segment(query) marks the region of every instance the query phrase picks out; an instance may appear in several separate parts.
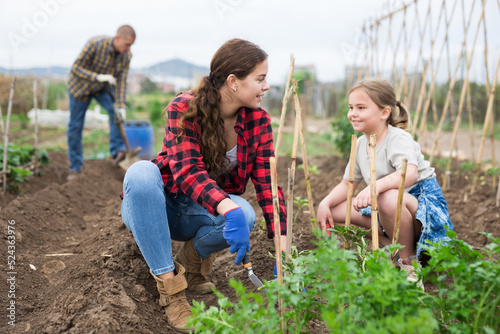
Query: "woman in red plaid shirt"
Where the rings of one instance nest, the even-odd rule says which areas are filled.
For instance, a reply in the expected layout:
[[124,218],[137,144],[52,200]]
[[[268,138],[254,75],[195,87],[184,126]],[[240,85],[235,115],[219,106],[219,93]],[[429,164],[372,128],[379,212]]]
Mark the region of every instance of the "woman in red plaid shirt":
[[[215,286],[205,277],[211,272],[216,252],[229,247],[231,253],[236,253],[235,265],[241,263],[246,252],[250,250],[250,233],[253,229],[256,217],[252,206],[238,195],[243,194],[250,177],[254,183],[258,202],[262,209],[266,221],[268,238],[274,238],[273,209],[271,191],[270,159],[274,154],[271,120],[267,112],[260,108],[260,103],[269,86],[266,80],[268,68],[267,54],[257,45],[241,39],[232,39],[221,46],[211,60],[210,75],[204,77],[194,91],[179,94],[168,106],[165,112],[167,123],[162,150],[152,162],[142,161],[135,164],[127,171],[124,181],[124,200],[122,206],[122,218],[131,231],[156,281],[160,296],[160,304],[164,306],[169,324],[177,330],[187,331],[186,318],[192,314],[184,293],[186,288],[201,294],[210,293]],[[282,189],[279,187],[281,239],[281,245],[286,245],[286,214]],[[172,257],[171,240],[186,241],[177,255]]]

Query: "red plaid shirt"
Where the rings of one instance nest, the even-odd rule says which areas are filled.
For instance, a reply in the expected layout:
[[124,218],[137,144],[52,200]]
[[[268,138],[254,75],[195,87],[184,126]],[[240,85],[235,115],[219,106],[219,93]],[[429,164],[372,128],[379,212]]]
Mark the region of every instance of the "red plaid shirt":
[[[200,148],[201,134],[201,126],[197,121],[197,117],[184,119],[185,134],[180,136],[179,144],[176,143],[176,136],[181,133],[178,122],[183,113],[188,110],[188,103],[193,97],[193,92],[187,92],[176,97],[168,106],[168,118],[162,150],[152,162],[156,164],[160,170],[167,191],[173,194],[182,193],[188,196],[208,210],[212,215],[217,215],[216,208],[223,199],[229,198],[228,193],[239,195],[244,193],[250,176],[255,186],[258,203],[262,209],[267,227],[267,238],[274,238],[274,222],[272,198],[270,164],[269,160],[274,154],[271,120],[266,111],[262,109],[241,108],[234,128],[238,135],[237,144],[237,156],[238,166],[228,174],[220,175],[219,184],[224,184],[223,188],[219,187],[216,181],[210,178],[203,162]],[[282,188],[278,187],[280,207],[280,218],[281,234],[286,236],[286,212]]]

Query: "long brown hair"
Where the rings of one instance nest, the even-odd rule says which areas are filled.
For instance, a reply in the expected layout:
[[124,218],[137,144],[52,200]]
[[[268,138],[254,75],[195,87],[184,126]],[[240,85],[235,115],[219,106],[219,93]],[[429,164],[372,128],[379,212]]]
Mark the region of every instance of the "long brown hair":
[[200,146],[206,170],[213,179],[217,179],[217,175],[224,169],[226,161],[227,144],[224,138],[224,122],[220,113],[221,96],[220,89],[226,84],[226,80],[230,74],[234,74],[238,79],[243,80],[255,69],[257,65],[267,59],[267,53],[263,51],[260,47],[248,41],[240,39],[231,39],[222,45],[213,56],[210,65],[210,74],[203,77],[195,90],[193,99],[190,101],[188,111],[181,116],[178,124],[181,129],[181,134],[185,134],[184,124],[184,120],[197,116],[202,129]]
[[[391,108],[391,113],[386,122],[391,125],[407,131],[411,128],[411,122],[407,108],[404,104],[396,100],[396,95],[394,89],[390,83],[390,82],[381,79],[369,78],[356,82],[350,90],[349,94],[357,89],[363,89],[379,108],[382,109],[388,106]],[[399,106],[399,112],[397,109]]]

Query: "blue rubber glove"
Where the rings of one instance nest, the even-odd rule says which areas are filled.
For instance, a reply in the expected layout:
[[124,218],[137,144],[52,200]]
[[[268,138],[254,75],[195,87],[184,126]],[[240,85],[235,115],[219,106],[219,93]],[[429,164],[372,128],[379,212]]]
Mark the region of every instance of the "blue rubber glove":
[[224,215],[226,222],[223,232],[223,235],[227,242],[230,246],[230,254],[237,252],[235,263],[237,265],[241,263],[243,259],[246,252],[250,250],[250,231],[245,217],[243,211],[241,207],[237,207],[226,212]]

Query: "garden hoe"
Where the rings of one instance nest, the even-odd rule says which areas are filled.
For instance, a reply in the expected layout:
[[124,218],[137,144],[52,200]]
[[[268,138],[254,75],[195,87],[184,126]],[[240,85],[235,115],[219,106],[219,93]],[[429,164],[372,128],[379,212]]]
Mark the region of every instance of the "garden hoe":
[[[244,267],[248,270],[248,275],[253,284],[258,288],[260,288],[264,285],[260,279],[255,275],[253,271],[252,264],[250,261],[250,257],[249,257],[248,253],[246,253],[243,259],[243,263]],[[262,289],[262,292],[265,293],[267,289]]]
[[138,147],[133,150],[130,150],[129,142],[128,141],[124,127],[124,122],[119,112],[115,112],[115,123],[117,124],[126,147],[126,155],[124,159],[117,164],[123,169],[126,170],[134,163],[141,160],[137,155],[141,151],[142,147]]

